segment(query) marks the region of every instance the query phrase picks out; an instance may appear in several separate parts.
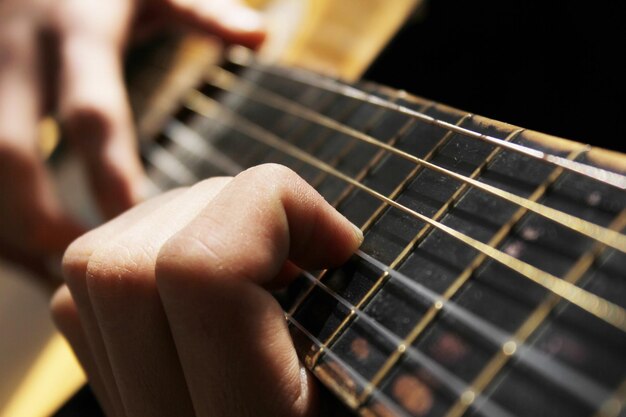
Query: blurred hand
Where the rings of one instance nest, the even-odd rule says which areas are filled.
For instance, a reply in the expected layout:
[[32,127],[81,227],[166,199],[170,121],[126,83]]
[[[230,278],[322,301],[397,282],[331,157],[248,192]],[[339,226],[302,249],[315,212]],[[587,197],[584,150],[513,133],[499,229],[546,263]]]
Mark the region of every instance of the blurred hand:
[[52,302],[53,313],[58,326],[70,342],[87,373],[94,391],[106,413],[111,416],[203,416],[218,417],[263,416],[302,417],[315,415],[316,406],[315,388],[297,357],[280,306],[266,290],[285,284],[298,268],[316,269],[340,264],[350,256],[362,241],[362,235],[303,180],[287,168],[276,165],[263,165],[246,171],[234,178],[212,178],[187,189],[174,190],[139,205],[108,223],[76,240],[66,252],[63,264],[67,286],[58,291]]
[[[0,256],[22,264],[40,272],[44,270],[42,260],[48,255],[61,252],[83,230],[63,209],[38,149],[38,120],[52,110],[57,110],[70,145],[82,157],[88,172],[89,180],[104,215],[111,217],[136,203],[142,195],[143,173],[137,153],[130,110],[122,77],[122,54],[128,40],[134,35],[169,25],[180,24],[220,36],[229,42],[237,42],[255,48],[263,39],[262,21],[257,14],[233,0],[0,0]],[[59,77],[51,82],[44,82],[41,76],[56,73],[57,68]],[[42,42],[42,31],[52,35],[56,42]],[[42,60],[42,52],[53,59]]]

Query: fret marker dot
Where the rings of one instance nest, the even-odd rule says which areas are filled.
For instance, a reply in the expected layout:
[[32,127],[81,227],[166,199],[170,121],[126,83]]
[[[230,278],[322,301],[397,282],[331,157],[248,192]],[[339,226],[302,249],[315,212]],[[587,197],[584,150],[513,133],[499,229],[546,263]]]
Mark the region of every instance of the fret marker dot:
[[517,347],[516,343],[513,341],[509,341],[505,343],[504,343],[502,347],[502,350],[504,354],[508,356],[512,356],[516,351]]
[[465,406],[470,405],[474,402],[475,398],[475,393],[471,390],[467,390],[461,395],[460,400]]
[[440,300],[439,300],[435,302],[434,307],[437,310],[441,310],[443,307],[443,302]]

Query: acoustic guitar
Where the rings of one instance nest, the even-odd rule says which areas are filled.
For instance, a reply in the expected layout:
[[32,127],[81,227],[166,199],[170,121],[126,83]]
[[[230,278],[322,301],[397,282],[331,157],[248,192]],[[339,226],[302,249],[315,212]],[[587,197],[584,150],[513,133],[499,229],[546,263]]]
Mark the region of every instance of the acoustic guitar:
[[[370,416],[623,416],[626,387],[626,161],[622,155],[505,124],[372,83],[353,81],[364,66],[338,79],[268,61],[240,48],[229,48],[219,64],[203,62],[181,76],[171,73],[167,87],[147,100],[139,125],[143,137],[142,154],[155,190],[164,190],[216,175],[232,175],[260,163],[279,163],[294,169],[365,233],[365,243],[349,262],[338,269],[304,272],[289,288],[277,293],[301,360],[344,407],[333,407],[326,412]],[[179,51],[187,54],[204,47],[188,40]]]

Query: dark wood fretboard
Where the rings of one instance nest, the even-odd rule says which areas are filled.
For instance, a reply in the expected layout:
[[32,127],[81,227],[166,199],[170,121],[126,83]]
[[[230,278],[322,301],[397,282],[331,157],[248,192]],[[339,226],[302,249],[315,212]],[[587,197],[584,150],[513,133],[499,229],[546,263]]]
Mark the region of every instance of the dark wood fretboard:
[[145,147],[144,156],[152,181],[160,190],[187,184],[215,175],[233,175],[250,166],[269,162],[287,165],[304,178],[343,214],[364,230],[365,242],[352,260],[339,269],[305,273],[277,297],[285,309],[300,357],[319,379],[351,408],[364,415],[387,416],[619,416],[626,394],[626,252],[626,192],[621,187],[626,159],[581,145],[556,139],[366,83],[356,86],[363,95],[352,94],[338,83],[301,72],[260,65],[232,63],[210,70],[205,83],[182,98],[180,111],[166,125],[156,142]]

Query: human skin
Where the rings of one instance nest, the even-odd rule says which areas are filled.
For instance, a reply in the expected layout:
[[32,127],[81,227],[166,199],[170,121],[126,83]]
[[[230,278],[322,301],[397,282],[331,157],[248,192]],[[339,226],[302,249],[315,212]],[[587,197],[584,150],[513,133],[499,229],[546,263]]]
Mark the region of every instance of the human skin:
[[247,170],[233,179],[223,177],[206,180],[188,189],[178,189],[149,200],[76,240],[65,253],[63,265],[67,284],[58,291],[52,302],[53,316],[83,365],[99,401],[109,416],[209,416],[213,417],[266,416],[308,417],[317,413],[315,386],[297,358],[282,311],[268,290],[287,284],[298,268],[316,269],[338,265],[346,260],[362,242],[362,234],[303,180],[287,168],[277,165],[264,165]]
[[37,146],[39,120],[48,113],[57,115],[69,145],[83,160],[93,193],[105,218],[111,218],[144,198],[144,173],[139,160],[130,109],[122,75],[122,58],[124,50],[133,39],[167,27],[181,27],[219,36],[228,42],[240,43],[253,48],[259,45],[265,36],[261,16],[234,0],[0,0],[0,256],[45,275],[45,261],[55,254],[61,254],[70,242],[86,230],[64,208],[55,191],[55,186]]

